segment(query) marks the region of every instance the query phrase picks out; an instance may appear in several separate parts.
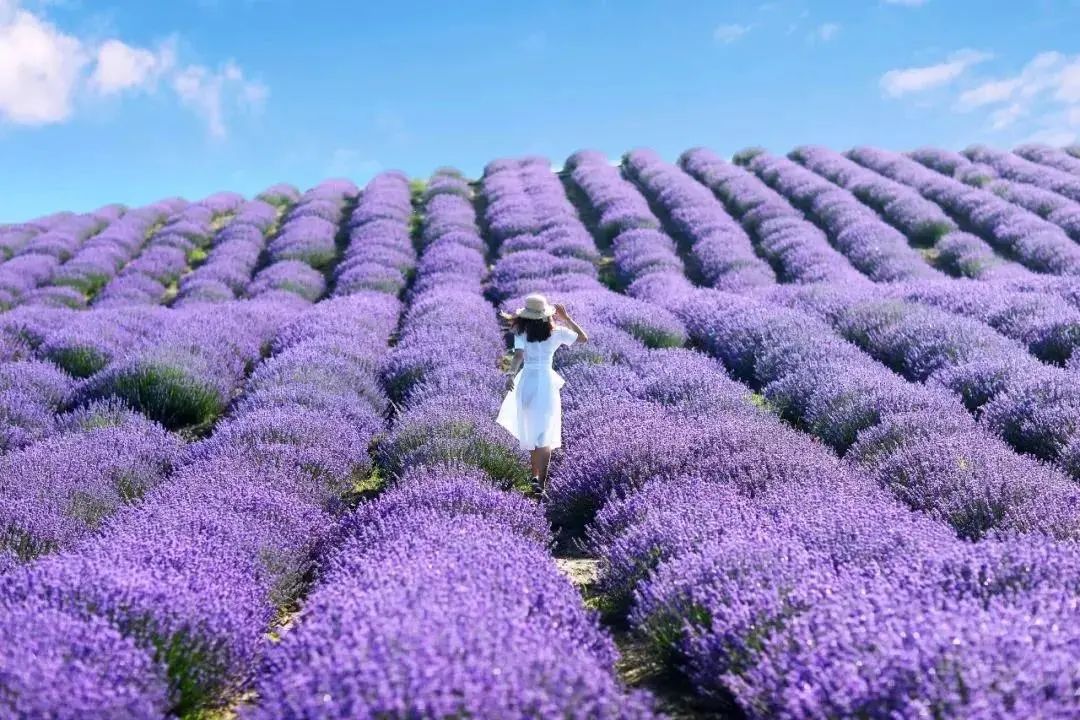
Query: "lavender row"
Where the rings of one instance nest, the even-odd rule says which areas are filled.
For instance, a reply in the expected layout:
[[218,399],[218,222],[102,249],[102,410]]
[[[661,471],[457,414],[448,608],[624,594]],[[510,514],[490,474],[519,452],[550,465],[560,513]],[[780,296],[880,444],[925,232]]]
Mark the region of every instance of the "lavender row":
[[198,302],[225,302],[239,298],[246,289],[266,247],[266,236],[277,222],[279,209],[263,201],[257,200],[240,205],[225,225],[217,231],[205,260],[190,273],[181,278],[176,302],[177,306]]
[[301,622],[269,655],[265,680],[258,686],[261,706],[243,716],[258,718],[452,717],[493,718],[643,718],[652,716],[643,698],[622,691],[608,669],[616,659],[614,647],[583,609],[577,591],[557,570],[546,549],[550,534],[538,507],[518,495],[492,488],[487,477],[475,471],[442,468],[409,472],[391,490],[350,518],[347,540],[325,565],[323,581],[310,599]]
[[[732,373],[757,387],[780,412],[869,471],[910,505],[948,522],[963,536],[978,537],[996,529],[1037,532],[1061,538],[1075,535],[1074,485],[1059,471],[1012,452],[1004,442],[976,426],[955,395],[944,388],[910,384],[835,335],[828,326],[805,314],[713,292],[690,297],[677,311],[692,336],[723,361]],[[1020,398],[1006,393],[996,401],[999,407],[1025,412]],[[892,318],[887,307],[882,310],[885,322]],[[856,338],[868,343],[868,332]],[[976,361],[971,367],[972,375],[980,368]],[[944,328],[959,323],[950,318]],[[819,312],[830,309],[822,301]]]
[[359,191],[354,184],[346,180],[329,180],[308,190],[292,205],[275,237],[270,240],[268,247],[270,263],[260,270],[247,286],[245,293],[249,298],[291,293],[314,303],[325,294],[327,287],[325,272],[330,269],[337,257],[336,238],[339,224],[344,222],[347,208],[354,200]]
[[949,274],[980,279],[1026,277],[1032,274],[1022,266],[998,257],[990,246],[976,236],[958,231],[955,223],[939,206],[924,198],[912,188],[882,176],[857,164],[840,154],[822,147],[801,147],[792,152],[791,157],[813,171],[848,190],[908,237],[914,244],[927,247],[929,257],[933,264]]
[[570,171],[574,189],[582,194],[594,220],[593,224],[606,238],[610,246],[618,284],[632,295],[640,280],[652,274],[673,272],[682,275],[685,267],[674,241],[662,232],[659,220],[654,216],[645,199],[639,193],[627,191],[633,187],[601,153],[583,151],[574,154],[565,164]]
[[156,305],[170,299],[170,290],[174,289],[180,277],[187,269],[190,261],[208,245],[213,235],[212,225],[216,212],[207,204],[197,203],[185,207],[168,219],[164,225],[157,229],[144,248],[114,277],[106,283],[92,301],[93,307],[120,307],[133,304]]
[[299,201],[302,196],[300,192],[295,186],[285,183],[278,183],[266,189],[258,194],[255,199],[269,204],[280,209],[284,209],[289,207]]
[[[5,616],[19,617],[24,624],[0,653],[0,663],[13,684],[3,700],[15,715],[62,717],[154,717],[191,712],[237,692],[251,672],[275,616],[296,596],[318,543],[331,529],[331,514],[354,484],[372,469],[366,448],[381,427],[385,397],[365,395],[352,379],[367,373],[369,387],[398,312],[397,301],[390,297],[361,295],[324,302],[296,318],[277,335],[274,358],[252,376],[248,392],[233,418],[191,452],[192,461],[137,505],[117,512],[98,535],[11,575],[0,596]],[[82,662],[51,666],[51,660],[77,652]],[[282,308],[265,303],[255,317],[280,314]],[[354,366],[350,378],[338,376],[343,363]]]
[[787,158],[759,153],[748,162],[748,167],[799,208],[815,219],[827,232],[831,240],[856,268],[877,282],[931,278],[939,275],[908,243],[907,238],[858,201],[853,195]]
[[973,162],[987,164],[1002,177],[1012,180],[1033,185],[1043,189],[1055,192],[1076,202],[1080,202],[1080,177],[1066,171],[1026,159],[1018,155],[984,146],[972,146],[963,153]]
[[49,363],[31,359],[0,363],[0,452],[24,447],[57,431],[57,413],[65,406],[75,389],[75,380]]
[[[1005,258],[997,254],[992,246],[977,236],[967,232],[952,231],[937,240],[933,248],[936,264],[951,275],[984,280],[1030,280],[1040,277],[1019,263]],[[933,150],[918,150],[908,154],[912,158],[933,167],[940,162],[949,166],[949,170],[939,170],[975,187],[983,187],[997,176],[988,166],[975,165],[958,153]],[[911,193],[920,194],[912,187],[870,171],[898,193]],[[897,224],[900,220],[889,217],[890,222]]]
[[803,283],[822,281],[864,284],[869,282],[867,277],[854,268],[847,258],[830,245],[824,233],[812,223],[808,221],[780,195],[749,171],[723,160],[709,150],[698,148],[686,152],[680,159],[680,167],[718,196],[734,217],[738,218],[746,231],[754,236],[756,248],[770,263],[783,281]]
[[1015,154],[1032,162],[1038,163],[1061,171],[1080,175],[1080,156],[1075,152],[1076,148],[1061,149],[1041,144],[1026,144],[1014,149]]
[[[970,357],[976,348],[996,346],[1000,353],[1011,358],[1007,366],[1014,377],[1023,373],[1025,368],[1037,370],[1038,381],[1026,382],[1022,387],[1002,377],[1004,359],[993,365],[988,359],[981,368],[970,367],[967,375],[952,379],[954,389],[965,393],[971,403],[980,405],[988,399],[986,383],[990,383],[995,394],[1007,388],[1016,389],[1017,395],[1005,393],[994,407],[998,413],[992,427],[1020,449],[1033,452],[1044,459],[1063,455],[1065,466],[1072,469],[1071,421],[1053,431],[1054,423],[1063,422],[1061,417],[1042,419],[1040,414],[1059,400],[1063,375],[1030,361],[1014,347],[1007,347],[986,328],[969,324],[964,328],[983,339],[982,345],[973,340],[965,356]],[[1049,355],[1072,353],[1071,324],[1059,304],[1055,303],[1058,322],[1054,319],[1055,311],[1048,311],[1044,317],[1051,326],[1040,338],[1036,318],[1028,317],[1032,325],[1011,327],[1019,336],[1029,329],[1034,331],[1031,340]],[[909,362],[914,367],[927,358],[917,355],[905,356],[903,347],[888,356],[901,358],[895,362]],[[945,316],[936,316],[937,321],[924,328],[925,342],[931,343],[929,333],[935,326],[948,327],[954,323]],[[874,334],[857,328],[851,331],[855,336],[877,338]],[[1031,305],[1027,298],[1012,296],[1017,305]],[[924,354],[941,346],[939,341],[921,350]],[[1008,316],[998,318],[1002,324],[1009,324]],[[826,303],[823,309],[827,311],[836,309]],[[952,346],[951,351],[959,354],[959,350]]]
[[1062,275],[1080,275],[1080,249],[1060,228],[988,191],[969,186],[950,177],[946,177],[907,157],[874,148],[856,148],[848,154],[855,162],[918,190],[923,196],[939,205],[967,229],[982,237],[1006,257],[1014,259],[1033,271]]
[[1056,460],[1073,475],[1080,473],[1077,463],[1080,397],[1073,390],[1073,378],[1062,369],[1041,364],[1029,356],[1023,347],[982,324],[932,308],[866,297],[851,289],[829,288],[787,294],[776,299],[822,317],[843,336],[908,379],[944,388],[958,395],[986,427],[1007,440],[1017,450],[1045,460]]
[[94,215],[73,215],[58,220],[23,243],[10,259],[0,263],[0,308],[6,309],[23,302],[49,304],[50,297],[42,297],[43,293],[38,289],[52,280],[61,264],[71,258],[86,240],[106,227],[109,221]]
[[59,219],[55,216],[45,216],[31,221],[19,223],[12,223],[0,225],[0,260],[7,260],[26,245],[33,237],[45,231]]
[[[729,321],[726,309],[707,310],[712,302],[730,301],[737,308],[739,302],[726,294],[693,293],[685,279],[672,272],[654,273],[648,283],[639,285],[641,297],[675,308],[696,341],[718,352],[735,374],[763,386],[776,382],[777,399],[786,396],[783,407],[792,418],[842,452],[847,450],[866,429],[886,420],[873,404],[888,397],[907,411],[925,408],[949,418],[947,432],[970,436],[973,445],[986,447],[982,461],[987,469],[1005,460],[1017,474],[1038,465],[1011,454],[1004,445],[979,432],[963,410],[934,390],[918,388],[900,380],[845,343],[828,341],[833,337],[829,329],[819,326],[813,329],[822,334],[818,348],[809,340],[810,330],[798,331],[797,317],[769,319],[792,336],[777,343],[807,343],[806,369],[793,346],[781,357],[769,357],[768,371],[777,376],[760,376],[753,356],[739,356],[751,350],[741,345],[754,336],[716,337],[716,327],[724,328]],[[981,340],[967,349],[972,361],[967,375],[957,374],[955,388],[974,389],[973,377],[992,363],[992,349],[1013,363],[1008,367],[1061,374],[1034,361],[1023,350],[981,324],[950,317],[931,309],[871,299],[878,295],[874,286],[846,288],[838,285],[785,289],[773,294],[776,300],[802,304],[832,322],[857,343],[885,342],[887,324],[908,316],[912,320],[893,336],[895,343],[910,342],[886,353],[883,347],[877,356],[910,366],[910,371],[933,372],[930,357],[939,363],[951,361],[959,348],[943,345],[943,337],[932,343],[929,331],[938,326],[945,338],[949,328],[957,328],[957,336]],[[951,519],[961,534],[978,536],[999,525],[1068,534],[1067,523],[1054,518],[1034,522],[1020,515],[1006,519],[1005,507],[980,517],[979,506],[985,497],[958,483],[944,490],[949,501],[938,508],[933,500],[934,484],[904,490],[899,483],[911,483],[902,465],[877,467],[880,481],[898,491],[914,505]],[[834,391],[839,399],[846,391],[845,384],[867,387],[863,401],[868,407],[836,408],[827,388],[830,380],[838,385]],[[1042,469],[1047,489],[1069,490],[1068,483],[1058,472]],[[920,448],[921,434],[914,435],[911,449],[900,446],[894,450],[929,454],[932,443]],[[835,369],[816,376],[808,366],[827,360]],[[1001,504],[1027,507],[1022,494],[1004,497]],[[947,508],[949,504],[970,507],[966,515]],[[1023,405],[1014,402],[1009,409],[1019,413]],[[850,313],[849,326],[841,323],[845,312]],[[849,379],[842,369],[854,365]],[[865,319],[859,315],[859,307],[867,307]],[[927,315],[935,316],[937,323],[927,321]],[[1015,490],[1033,483],[1025,480]],[[680,306],[681,298],[694,299]],[[870,327],[870,318],[878,320],[878,324]]]
[[[111,329],[111,322],[100,318],[91,328],[84,322],[90,314],[69,309],[26,305],[0,315],[0,419],[4,420],[0,434],[0,452],[23,447],[61,431],[65,424],[59,414],[71,405],[78,391],[82,356],[77,349],[74,353],[65,352],[65,338],[77,342],[101,343],[102,328]],[[89,373],[100,369],[101,365],[96,365]]]
[[[739,301],[727,295],[705,296],[682,307],[675,305],[692,338],[723,358],[735,374],[759,386],[789,417],[842,452],[872,427],[883,424],[881,443],[897,435],[896,447],[880,458],[874,440],[866,440],[871,449],[855,454],[855,458],[865,456],[872,472],[910,504],[950,522],[961,534],[977,536],[999,527],[1069,536],[1069,516],[1057,517],[1051,512],[1040,516],[1040,506],[1030,497],[1070,497],[1071,489],[1065,476],[1015,455],[999,441],[978,430],[960,406],[940,393],[908,384],[846,343],[829,341],[831,330],[821,325],[804,326],[810,319],[800,315],[772,319],[791,339],[779,339],[778,351],[767,349],[769,375],[759,377],[756,360],[745,345],[759,331],[746,326],[747,337],[717,335],[718,331],[738,322],[732,313]],[[669,305],[688,294],[687,281],[672,275],[657,276],[642,288],[641,297]],[[927,415],[928,425],[918,432],[906,430],[907,424],[890,427],[892,413]],[[964,451],[964,459],[956,468],[943,465],[924,466],[915,474],[907,464],[933,458],[955,458]],[[989,508],[984,507],[997,473],[1016,478],[1016,487],[996,490],[997,497]],[[860,397],[860,403],[837,405],[844,397]],[[743,323],[755,321],[751,304]],[[827,363],[827,367],[813,368],[813,363]]]
[[75,255],[59,267],[52,280],[52,285],[59,291],[66,291],[73,299],[71,304],[77,307],[84,306],[143,248],[155,227],[184,206],[181,201],[163,201],[147,207],[129,211],[117,221],[112,223],[98,235],[88,240]]
[[58,417],[51,437],[0,457],[0,574],[19,562],[26,562],[44,554],[69,547],[101,527],[110,516],[125,505],[137,501],[164,479],[181,460],[183,446],[180,440],[155,423],[118,405],[98,404]]
[[551,536],[536,506],[491,484],[512,482],[521,460],[492,423],[500,376],[488,360],[490,348],[501,339],[494,312],[479,292],[485,266],[471,207],[450,175],[436,176],[439,192],[427,194],[423,252],[417,272],[418,282],[385,375],[389,386],[404,405],[379,453],[385,467],[396,474],[396,487],[346,520],[340,531],[343,540],[327,560],[321,582],[307,603],[304,615],[271,654],[258,689],[261,702],[253,717],[348,717],[386,715],[498,717],[635,717],[648,715],[640,700],[623,695],[608,670],[614,660],[614,649],[581,606],[575,590],[555,569],[545,550]]
[[[971,283],[954,283],[943,278],[940,282],[917,281],[900,284],[888,290],[889,294],[942,308],[987,323],[1000,332],[1025,344],[1038,357],[1056,363],[1067,361],[1080,334],[1080,315],[1063,299],[1048,293],[1013,292],[999,284]],[[958,234],[948,230],[952,222],[940,209],[907,187],[886,179],[834,152],[821,148],[801,148],[794,153],[804,165],[828,178],[851,188],[854,193],[885,213],[889,220],[912,236],[922,237],[924,243],[952,244]],[[1030,273],[1019,266],[1009,263],[1009,274],[995,273],[997,279],[1030,277]]]
[[[1034,274],[1022,265],[999,256],[990,245],[976,235],[957,230],[952,218],[942,211],[940,206],[924,198],[911,187],[874,172],[837,153],[821,148],[800,151],[800,160],[814,171],[840,183],[854,182],[853,192],[909,236],[924,242],[933,242],[932,255],[935,264],[949,274],[983,280],[1033,279]],[[975,168],[961,156],[957,155],[968,167],[964,181],[979,183],[986,181],[986,169]],[[917,151],[912,157],[921,159]]]
[[[1008,693],[997,690],[1012,671],[1000,651],[1027,632],[1022,622],[1011,625],[1007,639],[987,638],[981,629],[1002,611],[981,605],[994,591],[968,584],[958,593],[956,583],[977,568],[1013,578],[1019,568],[1039,567],[1022,581],[1037,586],[1055,573],[1034,559],[1063,549],[1042,541],[972,546],[952,538],[942,526],[905,511],[875,487],[872,479],[842,467],[822,448],[750,406],[745,388],[732,382],[709,360],[681,351],[652,352],[620,366],[575,366],[568,369],[567,456],[553,480],[554,509],[561,515],[602,504],[588,534],[590,548],[605,561],[600,586],[614,609],[630,604],[630,625],[646,635],[658,656],[691,677],[703,712],[729,712],[731,695],[750,717],[831,717],[887,712],[904,717],[931,711],[960,715],[992,707],[1007,714],[1016,702],[1042,712],[1051,708],[1042,691],[1064,665],[1047,663],[1047,674]],[[1051,586],[1058,605],[1048,610],[1038,598],[1020,597],[1008,616],[1022,617],[1036,607],[1052,623],[1065,614],[1069,595]],[[690,292],[687,282],[669,268],[646,271],[636,288],[670,285],[666,293]],[[941,682],[927,681],[941,662],[963,669],[958,677]],[[1053,630],[1043,636],[1061,650],[1070,642]],[[962,626],[968,643],[959,649],[953,644],[954,628]],[[944,608],[931,628],[924,623],[932,608]]]
[[1061,365],[1068,364],[1080,343],[1080,310],[1050,287],[1039,289],[1041,282],[1029,287],[1021,284],[1017,290],[1005,284],[958,280],[940,282],[902,283],[887,288],[883,295],[931,306],[985,323],[1001,334],[1025,345],[1029,352],[1045,362]]
[[170,429],[204,433],[225,410],[242,384],[250,367],[263,357],[270,340],[282,321],[300,310],[299,302],[283,299],[279,302],[238,302],[219,311],[205,306],[173,311],[161,328],[146,335],[140,343],[125,348],[117,334],[106,328],[97,335],[98,345],[94,347],[94,315],[88,320],[89,334],[83,337],[91,354],[111,359],[82,383],[75,398],[78,403],[115,397]]
[[[695,182],[681,170],[664,162],[655,153],[639,150],[627,154],[624,165],[626,171],[665,212],[678,233],[688,241],[690,256],[706,283],[733,290],[769,285],[775,282],[775,273],[768,263],[757,257],[750,239],[739,225],[728,215],[723,206],[710,191]],[[625,198],[638,198],[640,203],[645,203],[644,197],[618,183],[618,174],[603,171],[599,162],[593,162],[591,168],[598,181],[603,178],[602,189],[613,197],[607,202],[618,203],[634,202]],[[596,203],[599,198],[596,193],[583,186],[591,202]],[[656,247],[656,238],[652,236],[645,239],[649,246]],[[646,202],[643,209],[653,216]],[[617,264],[625,258],[616,258]]]
[[920,246],[932,246],[943,237],[957,229],[955,223],[935,204],[927,200],[910,188],[883,177],[826,148],[814,146],[804,146],[795,149],[789,156],[814,172],[848,190],[900,230],[913,243]]
[[417,260],[410,233],[410,226],[413,210],[408,180],[402,173],[390,172],[377,175],[366,187],[349,219],[348,226],[348,240],[342,260],[335,270],[334,294],[345,294],[362,289],[367,289],[397,294],[403,291]]
[[911,157],[926,166],[974,186],[984,188],[1062,228],[1073,239],[1080,239],[1080,203],[1053,191],[1032,184],[1005,179],[997,170],[986,164],[973,162],[967,157],[959,153],[939,149],[923,148],[910,153]]
[[529,222],[534,223],[535,231],[508,238],[499,245],[500,257],[493,268],[488,291],[508,312],[519,306],[521,297],[530,292],[544,292],[565,302],[602,342],[572,348],[564,353],[571,362],[600,360],[621,355],[641,346],[660,347],[681,346],[686,339],[681,326],[672,316],[608,290],[599,282],[596,263],[583,258],[598,258],[600,252],[545,158],[528,158],[518,161],[504,160],[490,166],[482,182],[491,219],[502,216],[514,226],[523,227]]

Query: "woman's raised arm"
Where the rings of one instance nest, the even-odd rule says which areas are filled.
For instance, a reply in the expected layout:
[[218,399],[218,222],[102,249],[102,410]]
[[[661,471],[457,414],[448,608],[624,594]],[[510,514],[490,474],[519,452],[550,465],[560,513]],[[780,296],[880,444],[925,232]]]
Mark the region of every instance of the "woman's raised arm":
[[566,324],[572,330],[578,335],[576,343],[581,344],[588,342],[588,337],[584,330],[569,316],[564,305],[560,304],[555,304],[556,313],[556,317]]

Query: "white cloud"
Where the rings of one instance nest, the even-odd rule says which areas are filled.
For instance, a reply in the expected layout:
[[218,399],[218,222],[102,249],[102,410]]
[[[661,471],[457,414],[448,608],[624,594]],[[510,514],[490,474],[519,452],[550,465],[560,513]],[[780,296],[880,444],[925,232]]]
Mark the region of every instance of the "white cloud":
[[66,120],[72,113],[73,99],[88,59],[83,43],[78,38],[66,34],[34,14],[18,8],[12,0],[0,0],[0,118],[16,124],[36,125],[56,123]]
[[1007,101],[1012,97],[1021,84],[1019,79],[1013,79],[989,81],[961,93],[959,100],[960,106],[964,108],[975,108]]
[[739,24],[724,24],[716,27],[713,32],[713,37],[715,41],[725,44],[729,44],[734,42],[750,31],[750,26]]
[[891,97],[900,97],[908,94],[920,92],[947,85],[958,79],[970,68],[989,59],[991,55],[978,51],[965,49],[952,54],[944,62],[933,65],[890,70],[881,77],[880,85],[885,94]]
[[99,94],[106,96],[129,90],[144,89],[154,86],[162,74],[172,70],[176,62],[176,44],[174,39],[165,43],[156,51],[133,47],[117,39],[111,39],[104,42],[98,50],[95,68],[89,80],[90,87]]
[[1063,68],[1058,79],[1057,87],[1055,93],[1055,98],[1061,102],[1070,103],[1080,103],[1080,56],[1073,59],[1067,66]]
[[243,84],[240,94],[240,99],[241,105],[248,109],[256,112],[261,111],[269,96],[269,87],[258,81],[250,81]]
[[817,29],[817,35],[822,41],[827,42],[834,38],[839,32],[841,27],[838,23],[828,22],[820,25]]
[[[171,38],[154,49],[135,46],[113,36],[97,42],[66,34],[18,0],[0,0],[0,121],[24,125],[38,125],[63,122],[71,118],[81,97],[110,97],[133,91],[152,90],[164,79],[181,104],[192,109],[205,120],[211,134],[216,137],[226,136],[226,112],[234,107],[251,112],[259,112],[269,96],[269,89],[264,83],[248,80],[241,68],[231,59],[216,72],[200,65],[188,65],[179,69],[177,62],[177,39]],[[57,0],[37,0],[33,7],[42,7]]]
[[1028,114],[1026,109],[1022,103],[1014,103],[1003,108],[994,111],[991,116],[992,126],[993,130],[1001,130],[1011,126],[1019,119]]
[[246,80],[243,71],[232,61],[228,61],[219,71],[212,71],[203,65],[188,65],[173,77],[172,86],[182,104],[190,108],[203,118],[211,135],[216,138],[224,138],[227,134],[225,119],[226,106],[233,104],[255,111],[260,110],[269,93],[268,88],[261,83]]
[[1058,84],[1059,68],[1066,61],[1066,57],[1056,52],[1044,52],[1035,56],[1016,76],[986,81],[961,93],[958,100],[958,109],[966,110],[1033,97]]
[[927,107],[947,108],[958,113],[976,113],[985,142],[1006,146],[1029,142],[1063,145],[1075,141],[1080,134],[1080,54],[1066,55],[1057,51],[1041,51],[1012,72],[993,77],[979,77],[966,71],[990,56],[966,50],[949,58],[948,62],[933,66],[888,72],[882,79],[882,88],[888,96],[897,97],[932,87],[951,85],[955,88],[951,95],[929,95]]

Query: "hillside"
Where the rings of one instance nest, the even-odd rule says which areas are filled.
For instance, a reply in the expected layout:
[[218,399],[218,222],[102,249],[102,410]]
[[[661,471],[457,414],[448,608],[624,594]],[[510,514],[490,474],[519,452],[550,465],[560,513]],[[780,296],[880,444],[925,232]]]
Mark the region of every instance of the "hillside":
[[[645,149],[613,161],[595,152],[576,152],[557,173],[547,157],[493,160],[476,180],[448,168],[421,180],[386,171],[361,187],[340,178],[304,190],[277,184],[250,200],[234,193],[56,215],[0,227],[0,695],[0,718],[376,718],[467,717],[1031,718],[1080,716],[1080,485],[1080,151],[1037,146],[898,153],[863,146],[844,153],[807,145],[782,156],[749,149],[729,160],[699,147],[670,162]],[[555,355],[563,379],[563,439],[544,498],[531,495],[526,456],[494,421],[505,389],[505,318],[532,291],[564,304],[591,339]]]

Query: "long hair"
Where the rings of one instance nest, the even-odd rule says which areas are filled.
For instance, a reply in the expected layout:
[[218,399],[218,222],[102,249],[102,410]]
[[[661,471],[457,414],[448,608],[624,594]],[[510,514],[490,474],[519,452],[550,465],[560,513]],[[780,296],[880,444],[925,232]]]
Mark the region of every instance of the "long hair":
[[548,339],[552,334],[554,327],[554,322],[552,318],[544,319],[529,319],[518,317],[514,317],[510,324],[511,330],[515,335],[520,334],[524,334],[528,342],[542,342]]

